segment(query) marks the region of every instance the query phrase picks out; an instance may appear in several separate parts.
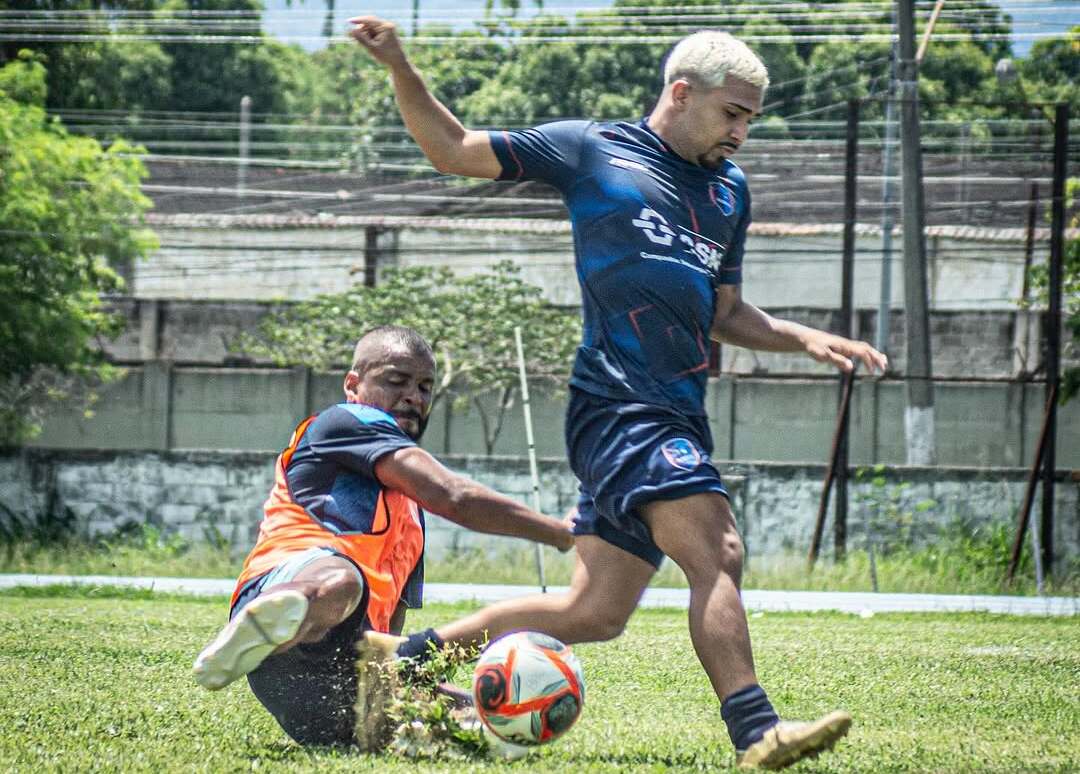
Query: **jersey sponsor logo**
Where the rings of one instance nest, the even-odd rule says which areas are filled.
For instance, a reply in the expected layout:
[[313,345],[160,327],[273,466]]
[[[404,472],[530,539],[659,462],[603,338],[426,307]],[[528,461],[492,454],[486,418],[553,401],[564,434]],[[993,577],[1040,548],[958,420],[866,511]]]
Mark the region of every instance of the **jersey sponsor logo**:
[[680,226],[682,233],[678,237],[689,253],[693,255],[706,267],[713,272],[719,271],[721,263],[725,250],[722,246],[685,227]]
[[[682,233],[676,233],[662,215],[649,207],[644,207],[637,218],[632,220],[632,225],[637,226],[652,243],[670,247],[677,239],[685,247],[685,251],[710,272],[715,273],[719,271],[725,250],[722,246],[683,226],[678,227]],[[674,261],[700,271],[697,266],[675,258],[668,258]]]
[[649,171],[646,166],[638,162],[617,157],[613,157],[608,160],[610,165],[630,170],[638,171],[647,173]]
[[718,207],[725,216],[731,216],[735,211],[736,205],[734,193],[729,189],[723,180],[715,180],[709,183],[709,192],[711,201]]
[[675,234],[664,217],[650,208],[644,207],[637,218],[632,220],[632,225],[638,227],[651,242],[665,246],[670,246],[674,240]]
[[674,438],[666,441],[661,445],[661,450],[666,460],[674,467],[682,470],[691,471],[697,468],[700,464],[702,459],[699,451],[691,441],[685,438]]

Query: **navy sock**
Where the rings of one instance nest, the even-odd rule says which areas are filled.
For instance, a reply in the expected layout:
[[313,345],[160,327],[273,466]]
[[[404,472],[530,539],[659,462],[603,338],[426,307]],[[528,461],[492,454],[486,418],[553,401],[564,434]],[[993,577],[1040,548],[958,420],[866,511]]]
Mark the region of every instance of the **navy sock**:
[[736,750],[743,751],[762,738],[765,732],[779,722],[779,718],[772,706],[764,690],[759,685],[755,684],[731,694],[722,703],[721,714],[727,726],[729,735]]
[[420,663],[427,661],[436,651],[442,648],[444,642],[434,629],[430,628],[408,636],[405,642],[401,643],[396,652],[398,656],[404,659],[412,659]]

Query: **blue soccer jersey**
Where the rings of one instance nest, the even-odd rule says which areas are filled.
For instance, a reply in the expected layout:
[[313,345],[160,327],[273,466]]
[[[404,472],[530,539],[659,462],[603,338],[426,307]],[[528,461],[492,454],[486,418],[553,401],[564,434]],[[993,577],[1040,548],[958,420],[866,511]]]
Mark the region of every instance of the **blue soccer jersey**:
[[500,180],[543,180],[562,192],[571,216],[584,318],[583,341],[577,355],[570,384],[590,393],[617,400],[642,402],[668,407],[689,415],[705,415],[704,398],[709,358],[709,336],[718,284],[739,284],[746,234],[750,219],[750,196],[743,172],[728,160],[716,171],[683,160],[645,124],[560,121],[525,130],[490,132],[491,144],[503,168]]

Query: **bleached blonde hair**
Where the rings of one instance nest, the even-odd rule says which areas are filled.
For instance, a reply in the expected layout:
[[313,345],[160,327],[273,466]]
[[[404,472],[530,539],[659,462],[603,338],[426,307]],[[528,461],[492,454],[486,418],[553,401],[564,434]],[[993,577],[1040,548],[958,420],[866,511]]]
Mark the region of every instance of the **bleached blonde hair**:
[[728,33],[714,30],[705,30],[690,35],[676,44],[669,54],[664,69],[664,84],[668,85],[681,78],[700,84],[709,89],[723,87],[727,74],[732,75],[764,90],[769,84],[767,67],[747,45]]

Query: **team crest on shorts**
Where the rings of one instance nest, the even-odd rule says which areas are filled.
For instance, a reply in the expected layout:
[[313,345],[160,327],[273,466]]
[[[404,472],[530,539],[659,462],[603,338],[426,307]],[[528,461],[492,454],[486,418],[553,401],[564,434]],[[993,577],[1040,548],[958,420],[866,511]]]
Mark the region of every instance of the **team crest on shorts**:
[[701,462],[701,456],[695,445],[686,438],[674,438],[666,441],[662,444],[661,449],[667,461],[675,468],[690,471],[694,470]]
[[721,181],[715,180],[709,183],[709,192],[711,200],[721,211],[726,216],[731,216],[735,211],[735,198],[733,192]]

